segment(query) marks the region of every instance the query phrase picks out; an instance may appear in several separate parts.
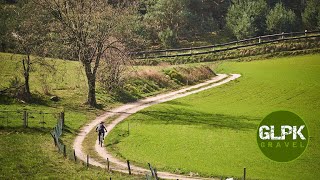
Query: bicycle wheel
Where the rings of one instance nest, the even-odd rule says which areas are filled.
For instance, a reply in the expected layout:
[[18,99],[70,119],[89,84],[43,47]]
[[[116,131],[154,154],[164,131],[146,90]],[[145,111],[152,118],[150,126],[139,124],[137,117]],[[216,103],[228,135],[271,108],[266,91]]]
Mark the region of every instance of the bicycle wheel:
[[101,134],[99,134],[98,137],[98,142],[100,146],[101,143]]
[[99,143],[102,148],[103,142],[103,134],[101,132],[99,139],[100,139],[99,142]]

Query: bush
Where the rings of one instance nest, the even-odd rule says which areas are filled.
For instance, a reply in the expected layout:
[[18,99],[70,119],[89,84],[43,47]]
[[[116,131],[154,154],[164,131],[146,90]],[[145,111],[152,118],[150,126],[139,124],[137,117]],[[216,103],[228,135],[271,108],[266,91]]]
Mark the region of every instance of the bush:
[[184,78],[175,68],[171,68],[173,69],[165,69],[163,70],[164,74],[165,74],[172,80],[176,83],[180,85],[185,84],[186,84],[187,81]]
[[167,75],[174,81],[178,84],[185,85],[191,85],[203,80],[208,79],[216,75],[209,67],[205,66],[200,66],[198,67],[178,67],[170,69],[165,69],[164,72]]

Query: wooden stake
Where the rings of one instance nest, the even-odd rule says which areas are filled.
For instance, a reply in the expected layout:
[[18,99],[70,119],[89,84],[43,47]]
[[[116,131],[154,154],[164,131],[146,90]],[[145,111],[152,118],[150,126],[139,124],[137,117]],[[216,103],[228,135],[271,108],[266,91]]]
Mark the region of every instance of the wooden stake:
[[76,154],[74,149],[73,153],[74,157],[74,160],[76,163],[77,159]]
[[109,172],[110,170],[110,165],[109,158],[107,158],[107,166]]
[[87,169],[89,166],[89,155],[87,155]]
[[129,160],[127,160],[128,169],[129,173],[129,175],[131,175],[131,171],[130,164]]
[[63,145],[63,152],[65,159],[67,155],[66,154],[66,145]]

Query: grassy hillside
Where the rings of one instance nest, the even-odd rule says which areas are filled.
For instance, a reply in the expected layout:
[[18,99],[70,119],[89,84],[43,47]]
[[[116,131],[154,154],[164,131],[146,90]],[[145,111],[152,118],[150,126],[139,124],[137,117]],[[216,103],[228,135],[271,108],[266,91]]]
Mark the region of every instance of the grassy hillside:
[[[42,115],[40,111],[48,113],[58,113],[65,110],[66,128],[62,137],[63,142],[67,147],[68,156],[71,156],[73,140],[79,128],[102,112],[103,110],[91,109],[83,105],[86,98],[86,82],[79,63],[54,59],[48,59],[48,63],[56,68],[55,72],[48,69],[42,69],[39,65],[35,65],[30,77],[31,91],[35,99],[33,103],[27,104],[12,98],[6,98],[1,94],[0,107],[0,179],[102,179],[106,179],[110,177],[114,179],[141,179],[141,177],[124,175],[117,173],[107,173],[98,168],[91,167],[88,169],[80,162],[75,163],[69,158],[65,159],[62,154],[59,154],[54,146],[52,137],[49,133],[56,124],[57,115],[49,114],[44,115],[45,125],[39,124],[42,120]],[[0,74],[1,78],[0,85],[0,90],[8,88],[15,77],[22,81],[22,73],[21,68],[20,55],[16,55],[0,53],[0,65],[1,69]],[[22,114],[15,112],[7,112],[7,111],[27,110],[31,112],[29,118],[29,128],[25,129],[22,128]],[[118,104],[107,95],[103,97],[109,101],[98,101],[111,107]],[[56,95],[60,97],[60,102],[53,102],[49,100],[52,95]],[[50,94],[45,94],[47,90]]]
[[97,168],[91,167],[88,169],[80,163],[75,163],[68,159],[64,159],[62,155],[57,153],[52,141],[52,139],[47,132],[41,132],[33,130],[19,130],[15,129],[5,130],[1,129],[0,132],[1,141],[0,139],[0,163],[2,164],[0,170],[0,179],[106,179],[110,177],[113,179],[129,179],[133,180],[140,179],[144,179],[141,177],[124,175],[117,173],[108,173],[103,170]]
[[[34,64],[30,77],[30,87],[34,101],[28,104],[7,95],[0,94],[0,165],[0,179],[16,179],[20,178],[31,179],[104,179],[111,177],[114,179],[142,179],[138,176],[136,177],[113,173],[106,173],[99,169],[91,168],[88,170],[80,163],[75,164],[72,160],[64,159],[62,155],[57,153],[57,149],[53,144],[53,139],[49,133],[56,124],[57,114],[64,111],[66,128],[61,139],[67,148],[68,156],[72,156],[72,143],[77,133],[80,128],[105,110],[109,109],[129,100],[133,100],[181,87],[187,83],[184,82],[195,83],[214,76],[214,73],[206,67],[200,67],[188,66],[182,67],[160,66],[157,68],[143,67],[135,68],[135,71],[128,71],[128,82],[125,87],[126,93],[123,99],[119,98],[121,94],[111,94],[105,91],[99,86],[97,90],[97,100],[103,109],[96,109],[90,108],[85,105],[87,87],[86,83],[86,79],[79,62],[59,60],[60,59],[45,59],[46,64],[51,66],[41,66],[38,64]],[[23,82],[21,55],[15,55],[4,53],[0,53],[0,90],[6,89],[17,83],[21,85]],[[22,128],[22,113],[17,111],[27,110],[29,113],[29,128],[25,129]],[[58,96],[60,100],[57,102],[50,101],[50,97],[54,95]],[[199,78],[194,78],[186,75],[190,72],[199,74]],[[94,156],[94,153],[88,152],[89,156]],[[41,112],[50,113],[43,115]]]
[[[113,151],[117,155],[143,165],[149,162],[157,167],[158,169],[181,173],[187,173],[192,172],[207,176],[231,176],[242,177],[243,167],[247,167],[247,177],[251,179],[315,179],[320,176],[318,169],[320,168],[320,148],[319,117],[320,97],[319,93],[320,85],[320,54],[314,55],[270,59],[263,61],[239,62],[221,62],[217,65],[217,72],[230,73],[240,73],[244,75],[237,81],[187,97],[153,106],[142,111],[132,116],[113,130],[107,140],[107,148]],[[288,110],[296,113],[306,121],[311,138],[304,154],[296,160],[288,163],[276,163],[266,158],[262,153],[257,145],[256,138],[256,129],[263,117],[276,110]],[[130,125],[130,136],[122,136],[126,132],[128,121]]]

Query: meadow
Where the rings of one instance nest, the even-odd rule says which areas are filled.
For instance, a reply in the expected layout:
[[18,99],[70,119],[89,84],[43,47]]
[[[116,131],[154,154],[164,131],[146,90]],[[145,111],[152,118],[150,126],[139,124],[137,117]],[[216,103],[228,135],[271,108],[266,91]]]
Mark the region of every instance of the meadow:
[[[2,93],[2,91],[8,88],[22,85],[23,81],[22,60],[23,56],[6,53],[0,53],[0,91],[1,89],[0,99],[0,179],[16,179],[20,178],[27,179],[105,179],[111,177],[114,179],[141,179],[141,176],[131,176],[118,173],[108,173],[101,169],[90,167],[88,170],[83,164],[78,161],[77,163],[72,162],[73,152],[72,146],[74,138],[77,134],[79,129],[97,116],[109,109],[132,99],[126,99],[126,97],[119,98],[121,94],[116,95],[108,93],[98,83],[97,92],[97,100],[99,104],[99,108],[91,108],[85,105],[87,87],[85,75],[79,62],[56,59],[41,59],[46,62],[46,67],[35,64],[32,65],[32,70],[30,74],[30,87],[33,98],[32,102],[28,103]],[[134,76],[130,76],[130,88],[134,90],[126,94],[130,97],[140,98],[167,91],[184,86],[183,82],[187,77],[182,70],[191,70],[189,69],[179,69],[170,71],[169,75],[164,74],[163,69],[172,67],[166,66],[160,66],[156,68],[144,67],[136,68],[138,72],[133,72]],[[50,132],[57,122],[58,113],[65,112],[65,128],[61,138],[65,146],[66,144],[68,158],[65,159],[62,154],[57,152],[57,147],[55,147]],[[197,69],[192,67],[193,72],[206,74],[197,79],[193,78],[189,80],[198,81],[212,77],[214,74],[206,68],[201,67]],[[29,127],[25,129],[22,126],[22,113],[25,109],[29,114]],[[86,145],[85,151],[89,156],[93,158],[97,157],[96,153]],[[96,136],[95,132],[92,132],[88,143],[94,143]],[[53,96],[58,96],[60,101],[54,102],[49,99]],[[169,76],[182,78],[173,82]],[[40,114],[43,112],[48,114]]]
[[[320,145],[319,118],[320,96],[319,92],[320,86],[320,54],[310,55],[245,62],[231,61],[218,62],[210,65],[219,73],[238,73],[243,74],[241,78],[225,85],[183,98],[149,107],[131,116],[113,130],[107,140],[106,147],[119,157],[129,159],[137,164],[145,167],[146,163],[151,163],[160,170],[165,170],[177,173],[187,174],[192,173],[208,176],[241,177],[243,172],[243,168],[247,167],[247,178],[252,179],[317,179],[320,175]],[[265,157],[260,150],[256,141],[256,130],[261,120],[270,113],[279,110],[287,110],[297,113],[306,123],[311,137],[307,149],[298,159],[285,163],[277,163]],[[126,133],[128,124],[130,124],[130,134]]]
[[[25,103],[17,99],[0,95],[0,179],[106,179],[111,177],[113,179],[143,179],[139,176],[131,176],[118,173],[107,172],[100,168],[91,167],[87,168],[82,162],[77,161],[77,164],[73,160],[73,151],[72,146],[74,138],[81,127],[95,117],[103,112],[103,109],[96,109],[87,107],[84,103],[86,98],[86,81],[79,62],[59,60],[60,59],[47,59],[49,64],[55,67],[54,71],[43,69],[39,65],[35,64],[30,76],[30,86],[33,97],[33,103]],[[0,85],[1,90],[8,88],[14,83],[22,81],[21,55],[14,55],[6,53],[0,53],[0,65],[1,69],[0,74],[1,78]],[[50,132],[57,122],[57,113],[65,111],[65,129],[62,136],[62,142],[66,145],[68,158],[64,158],[63,156],[54,145]],[[111,108],[121,103],[114,100],[108,95],[101,92],[98,95],[98,102],[107,108]],[[22,113],[16,113],[23,110],[33,113],[29,117],[29,128],[22,128]],[[50,101],[50,97],[54,95],[58,96],[61,99],[57,102]],[[45,114],[43,119],[40,112],[52,113],[54,114]],[[44,119],[45,124],[39,123]]]

